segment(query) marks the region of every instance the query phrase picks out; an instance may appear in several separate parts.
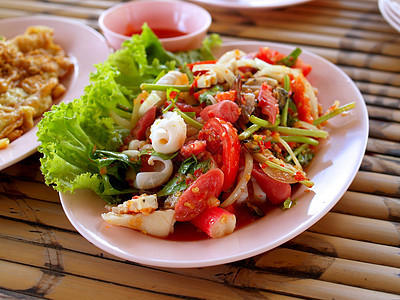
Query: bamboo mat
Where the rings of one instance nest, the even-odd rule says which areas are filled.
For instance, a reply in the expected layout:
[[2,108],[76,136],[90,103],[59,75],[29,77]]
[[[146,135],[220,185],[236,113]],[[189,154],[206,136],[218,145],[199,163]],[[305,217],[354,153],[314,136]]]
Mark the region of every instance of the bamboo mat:
[[[367,150],[355,179],[338,204],[322,219],[306,231],[278,248],[249,259],[213,267],[189,269],[172,269],[148,267],[119,259],[102,251],[88,242],[76,232],[64,214],[57,193],[45,185],[39,169],[39,154],[34,154],[26,159],[0,172],[0,298],[12,298],[90,299],[94,298],[123,299],[131,298],[144,299],[336,299],[400,299],[400,35],[382,18],[375,0],[316,0],[304,4],[271,11],[264,10],[238,11],[206,6],[214,20],[209,32],[218,32],[226,39],[242,39],[278,42],[295,45],[310,50],[336,64],[352,78],[362,93],[368,108],[370,128]],[[97,18],[102,11],[121,1],[99,0],[52,0],[40,1],[18,0],[0,0],[0,19],[37,14],[62,16],[78,20],[97,29]]]

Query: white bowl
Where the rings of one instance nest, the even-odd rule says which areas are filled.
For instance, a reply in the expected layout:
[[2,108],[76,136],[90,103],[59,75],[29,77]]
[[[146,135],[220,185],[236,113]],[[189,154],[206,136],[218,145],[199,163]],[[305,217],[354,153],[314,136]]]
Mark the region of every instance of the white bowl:
[[[105,251],[124,259],[144,264],[165,267],[202,267],[232,262],[250,257],[272,249],[293,238],[320,220],[337,202],[345,192],[354,178],[362,161],[368,137],[368,116],[364,99],[353,81],[340,69],[328,61],[308,51],[303,51],[300,57],[314,68],[308,76],[312,85],[318,89],[318,94],[323,110],[327,110],[336,99],[343,105],[354,101],[356,106],[349,115],[336,117],[330,120],[327,129],[330,137],[321,143],[312,164],[307,170],[308,177],[316,184],[308,192],[301,186],[291,197],[299,201],[296,206],[286,211],[276,208],[272,210],[264,217],[220,239],[209,239],[197,241],[179,242],[152,237],[130,229],[110,225],[101,218],[101,213],[105,212],[105,202],[92,192],[80,190],[73,194],[60,194],[62,204],[66,214],[73,226],[89,241]],[[293,50],[293,46],[272,43],[254,42],[236,42],[224,45],[215,55],[219,56],[226,51],[238,48],[248,52],[257,51],[260,46],[268,46],[272,49],[288,54]]]
[[129,34],[133,31],[139,32],[145,22],[153,29],[159,29],[182,32],[184,35],[159,39],[168,51],[187,50],[194,49],[200,47],[210,25],[212,20],[210,14],[203,8],[194,4],[185,2],[169,0],[147,0],[145,1],[134,1],[120,4],[110,8],[102,13],[99,19],[99,25],[108,43],[115,49],[120,49],[122,42],[130,38]]

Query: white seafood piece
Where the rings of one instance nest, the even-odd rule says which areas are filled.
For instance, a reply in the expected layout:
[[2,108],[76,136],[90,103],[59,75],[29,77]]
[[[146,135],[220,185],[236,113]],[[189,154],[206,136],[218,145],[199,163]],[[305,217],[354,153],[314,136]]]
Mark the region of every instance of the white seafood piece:
[[151,127],[150,132],[150,140],[151,140],[153,149],[158,152],[165,154],[170,154],[179,150],[183,145],[185,141],[186,137],[186,125],[182,117],[175,112],[168,112],[163,114],[163,118],[155,121]]
[[237,60],[245,56],[247,54],[243,51],[238,49],[234,49],[223,54],[217,61],[217,63],[224,65],[227,65],[231,63],[233,59],[234,60]]
[[261,188],[260,186],[254,178],[251,178],[251,182],[253,187],[253,198],[254,202],[260,204],[260,203],[264,203],[267,199],[266,194]]
[[231,87],[236,77],[231,70],[224,66],[224,65],[216,63],[217,64],[201,64],[193,66],[193,72],[200,71],[206,71],[210,70],[215,72],[217,75],[217,82],[223,84],[221,83],[227,82]]
[[[165,91],[157,91],[153,90],[146,99],[141,105],[139,109],[139,117],[143,116],[151,107],[155,106],[159,106],[166,102],[166,95]],[[159,79],[155,84],[164,85],[185,85],[189,84],[189,80],[186,74],[182,73],[178,71],[170,71]]]
[[154,165],[154,161],[158,161],[162,163],[162,166],[156,165],[155,167],[155,171],[151,172],[143,172],[137,173],[134,182],[134,187],[140,189],[149,189],[157,187],[168,181],[168,180],[172,174],[173,170],[173,165],[171,160],[164,160],[157,156],[151,156],[148,160],[148,165]]
[[158,208],[158,203],[156,194],[151,195],[143,194],[142,195],[133,197],[133,198],[122,203],[117,206],[112,206],[106,205],[106,209],[116,214],[139,213],[146,215],[150,214]]
[[117,214],[113,212],[103,213],[102,218],[109,223],[115,225],[129,228],[143,232],[143,233],[158,237],[166,237],[174,231],[175,217],[175,211],[170,209],[171,210],[160,211],[162,210],[155,211],[148,215],[140,214],[142,213],[134,214]]
[[208,70],[206,73],[199,76],[196,82],[198,88],[207,88],[217,84],[217,74],[212,70]]

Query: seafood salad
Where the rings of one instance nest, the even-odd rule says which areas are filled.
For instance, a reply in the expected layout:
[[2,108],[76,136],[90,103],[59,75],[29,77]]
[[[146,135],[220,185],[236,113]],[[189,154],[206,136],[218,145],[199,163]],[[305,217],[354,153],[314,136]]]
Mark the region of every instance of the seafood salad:
[[136,35],[104,63],[99,65],[82,97],[67,104],[63,103],[53,108],[39,124],[38,138],[42,143],[39,151],[43,153],[41,169],[48,184],[52,184],[57,191],[65,192],[80,189],[91,189],[107,202],[102,218],[110,224],[131,228],[156,237],[170,238],[178,224],[192,226],[211,238],[219,238],[231,233],[251,215],[251,221],[263,216],[272,205],[287,210],[297,203],[291,196],[296,185],[314,186],[305,171],[315,154],[320,140],[329,136],[322,126],[332,117],[352,109],[355,103],[340,106],[337,101],[326,111],[322,111],[318,101],[317,92],[306,78],[312,67],[299,58],[301,50],[297,48],[289,55],[264,47],[253,53],[246,53],[238,49],[230,50],[215,60],[210,49],[221,41],[214,35],[204,41],[202,49],[179,53],[166,52],[150,29],[145,26],[141,35]]

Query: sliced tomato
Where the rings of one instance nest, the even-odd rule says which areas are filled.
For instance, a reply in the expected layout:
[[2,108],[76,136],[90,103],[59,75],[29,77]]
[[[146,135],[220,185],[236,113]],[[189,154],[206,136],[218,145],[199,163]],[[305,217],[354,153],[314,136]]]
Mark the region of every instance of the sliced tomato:
[[310,73],[312,69],[311,65],[310,65],[306,63],[302,60],[299,57],[296,61],[295,66],[294,64],[293,68],[301,69],[304,76],[306,76]]
[[223,191],[227,191],[235,181],[238,172],[240,153],[240,143],[238,138],[237,131],[230,123],[218,118],[212,118],[205,122],[202,129],[199,134],[199,139],[206,141],[208,150],[215,156],[222,156],[221,160],[217,160],[224,175],[224,184],[222,188]]
[[[267,48],[260,48],[258,53],[254,56],[268,63],[273,64],[277,64],[279,60],[280,60],[286,57],[288,55],[286,55],[275,50],[274,50]],[[305,63],[302,59],[298,58],[297,58],[296,62],[292,68],[294,68],[301,69],[304,75],[305,76],[306,76],[311,72],[312,68],[309,64]]]
[[286,56],[286,55],[275,50],[270,49],[267,47],[261,47],[256,55],[256,57],[268,63],[272,64],[276,64],[277,62],[278,61]]
[[175,208],[175,217],[177,221],[189,221],[197,216],[207,207],[211,207],[211,203],[220,205],[214,202],[210,203],[209,199],[217,198],[221,192],[224,180],[224,174],[220,169],[216,168],[208,171],[207,173],[203,174],[188,187],[179,198]]
[[193,140],[186,143],[182,146],[180,150],[180,154],[185,158],[187,158],[191,156],[192,155],[196,156],[202,153],[206,150],[206,142],[202,140]]
[[290,184],[277,181],[273,179],[263,172],[263,170],[257,165],[259,164],[254,164],[253,170],[252,172],[252,176],[257,182],[261,188],[266,194],[269,201],[274,205],[278,205],[282,203],[291,196],[291,188]]
[[258,104],[260,108],[261,106],[262,112],[262,113],[268,116],[268,121],[273,124],[275,124],[276,118],[279,113],[279,108],[277,99],[273,96],[272,91],[272,89],[265,83],[263,83],[259,92],[258,97]]

